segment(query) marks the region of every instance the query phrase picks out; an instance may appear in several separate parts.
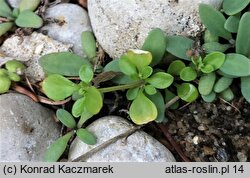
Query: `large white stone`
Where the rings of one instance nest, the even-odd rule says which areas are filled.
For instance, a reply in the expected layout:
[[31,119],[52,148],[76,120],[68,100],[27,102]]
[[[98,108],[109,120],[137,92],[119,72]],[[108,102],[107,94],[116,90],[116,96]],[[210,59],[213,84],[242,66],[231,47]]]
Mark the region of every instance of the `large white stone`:
[[[82,161],[91,162],[174,162],[175,159],[169,150],[160,143],[155,139],[146,133],[142,131],[137,131],[131,135],[126,139],[121,139],[98,152],[92,155],[87,159]],[[110,140],[116,136],[126,132],[134,126],[126,120],[122,118],[115,116],[108,116],[99,119],[87,127],[88,130],[94,134],[97,138],[97,144],[92,146],[84,143],[80,140],[76,138],[71,145],[69,153],[69,161],[73,160],[82,155],[90,151],[94,148],[99,146],[106,141]]]
[[1,59],[1,55],[0,58],[0,65],[1,65],[8,60],[13,59],[21,60],[22,61],[26,61],[25,64],[27,68],[25,72],[28,77],[33,81],[39,81],[43,80],[45,76],[42,68],[39,64],[39,58],[44,55],[55,52],[68,51],[71,49],[72,45],[62,43],[42,34],[40,33],[34,32],[29,36],[12,36],[6,40],[4,42],[0,49],[8,58],[5,58],[7,57]]
[[20,3],[21,3],[22,0],[7,0],[7,1],[12,8],[18,8]]
[[13,94],[8,94],[0,95],[0,158],[0,162],[7,161],[15,162],[20,161],[43,161],[44,154],[50,144],[54,142],[58,138],[60,134],[60,129],[53,119],[53,112],[34,102],[26,96],[12,93]]
[[89,18],[87,13],[84,9],[77,5],[68,3],[62,3],[64,4],[59,4],[55,6],[51,7],[47,9],[45,14],[45,18],[49,19],[50,23],[49,23],[42,28],[41,31],[49,36],[54,39],[65,43],[73,44],[73,50],[76,54],[80,55],[84,55],[82,50],[81,41],[81,33],[84,31],[92,31],[90,24]]
[[114,58],[118,57],[128,49],[140,48],[142,45],[149,31],[154,28],[160,28],[169,35],[178,34],[176,35],[195,36],[203,30],[203,27],[200,22],[198,14],[198,3],[205,3],[210,4],[217,8],[220,7],[222,0],[88,0],[88,10],[93,30],[98,41],[107,53]]

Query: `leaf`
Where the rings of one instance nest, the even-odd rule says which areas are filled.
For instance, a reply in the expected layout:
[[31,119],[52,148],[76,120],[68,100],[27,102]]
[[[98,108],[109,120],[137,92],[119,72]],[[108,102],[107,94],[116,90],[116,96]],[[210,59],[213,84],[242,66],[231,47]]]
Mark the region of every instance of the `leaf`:
[[76,101],[73,105],[72,110],[72,115],[75,117],[77,117],[81,116],[85,108],[86,103],[85,101],[85,97],[83,97],[77,100]]
[[[103,71],[106,72],[110,71],[117,72],[121,72],[119,65],[119,61],[121,60],[117,59],[115,60],[114,60],[110,62],[104,67]],[[113,82],[117,84],[127,84],[135,81],[133,80],[128,76],[127,76],[122,73],[120,75],[112,79],[112,83]]]
[[239,78],[236,76],[226,74],[220,70],[217,70],[219,71],[215,71],[220,75],[228,78],[233,78],[231,79],[235,78]]
[[193,48],[194,41],[188,38],[181,36],[167,36],[166,41],[167,39],[167,46],[166,50],[173,55],[179,58],[187,60],[190,60],[190,58],[191,57],[187,56],[187,51]]
[[5,0],[0,0],[0,17],[12,18],[12,11],[8,4],[7,4]]
[[94,58],[96,55],[96,42],[93,32],[89,31],[84,31],[83,33],[82,31],[81,38],[82,47],[84,52],[87,56],[90,59]]
[[232,84],[233,80],[232,78],[222,77],[215,83],[214,87],[214,91],[217,93],[219,93],[225,90],[226,89]]
[[146,80],[147,82],[156,88],[161,89],[163,89],[169,87],[173,82],[174,78],[170,74],[163,72],[158,72],[154,74],[151,77]]
[[[144,67],[149,65],[152,61],[152,56],[150,52],[141,50],[134,49],[132,50],[133,49],[129,50],[123,55],[122,54],[120,61],[121,59],[125,59],[127,60],[136,66],[136,67],[139,71]],[[123,66],[120,66],[120,69],[122,69],[121,67]]]
[[236,41],[236,53],[244,55],[247,57],[250,57],[250,32],[249,28],[250,24],[250,12],[245,12],[241,18],[239,25]]
[[250,102],[250,76],[246,77],[241,77],[241,92],[244,97],[249,104]]
[[180,60],[176,60],[172,62],[171,63],[168,68],[167,72],[172,75],[179,76],[181,71],[186,67],[184,63]]
[[79,139],[85,143],[89,145],[95,145],[97,142],[97,138],[91,133],[87,130],[82,128],[81,128],[77,130],[76,134]]
[[207,28],[204,33],[204,42],[207,43],[214,42],[218,42],[219,41],[219,37],[213,34],[211,34],[211,33]]
[[0,94],[2,94],[8,92],[11,85],[11,80],[6,76],[2,76],[1,74],[0,79]]
[[19,82],[21,79],[21,77],[15,73],[11,72],[8,72],[8,75],[9,79],[15,82]]
[[147,95],[148,98],[153,102],[157,109],[157,118],[154,120],[158,123],[160,123],[166,120],[165,113],[165,106],[164,99],[162,95],[159,91],[155,91],[157,92],[153,95]]
[[158,64],[162,59],[165,53],[166,47],[166,40],[164,32],[161,29],[157,28],[152,30],[151,30],[148,35],[142,47],[142,51],[143,50],[151,52],[153,58],[151,64],[151,66],[154,66]]
[[98,89],[94,88],[96,87],[90,86],[92,87],[87,88],[85,96],[85,106],[87,110],[89,113],[94,115],[98,113],[101,109],[103,105],[103,99],[101,94]]
[[211,53],[205,56],[204,60],[203,58],[203,63],[205,66],[209,64],[210,65],[212,66],[214,70],[216,70],[220,68],[223,64],[225,60],[226,56],[224,53],[218,52],[215,52]]
[[63,100],[68,97],[72,95],[74,91],[78,90],[78,86],[74,83],[66,78],[60,75],[56,74],[52,74],[46,78],[45,79],[42,83],[42,88],[44,92],[49,98],[54,100],[56,101]]
[[132,88],[127,90],[126,95],[127,99],[130,100],[134,100],[137,96],[139,92],[140,88],[138,87],[134,88]]
[[215,73],[214,72],[201,76],[199,81],[198,88],[200,94],[203,95],[207,95],[211,93],[213,89],[215,83],[216,77]]
[[224,73],[229,75],[241,77],[245,76],[249,76],[250,74],[250,59],[240,54],[236,54],[232,53],[226,55],[226,59],[224,63],[220,68],[220,70]]
[[0,23],[0,37],[3,35],[13,27],[14,23],[10,22],[6,22],[4,23]]
[[150,122],[156,119],[158,114],[157,109],[154,103],[149,99],[141,92],[132,103],[129,109],[129,114],[133,122],[138,125],[142,125]]
[[186,67],[181,71],[180,76],[180,78],[184,81],[192,81],[196,79],[197,77],[197,72],[191,67]]
[[92,67],[89,65],[84,64],[80,69],[79,71],[79,75],[81,80],[86,83],[90,83],[92,81],[94,74]]
[[155,87],[151,85],[146,85],[144,88],[146,94],[151,95],[153,95],[157,93],[157,91]]
[[129,60],[126,58],[124,58],[123,55],[119,61],[119,67],[122,72],[126,75],[130,76],[132,78],[138,76],[138,72],[135,65]]
[[153,68],[149,66],[146,66],[142,68],[139,75],[141,75],[141,78],[144,79],[148,78],[153,72]]
[[33,12],[29,10],[25,10],[21,12],[20,13],[19,15],[15,21],[16,25],[20,27],[31,28],[40,28],[43,24],[43,20],[37,15]]
[[222,53],[229,49],[231,46],[231,44],[221,44],[217,42],[208,42],[210,43],[206,43],[202,45],[202,48],[207,54],[212,53],[218,51],[218,52],[222,52]]
[[234,15],[238,13],[244,9],[250,2],[250,0],[224,0],[223,3],[223,8],[224,12],[228,15]]
[[189,83],[182,83],[181,85],[177,87],[177,91],[178,95],[182,100],[187,102],[191,102],[195,101],[198,97],[198,92],[195,86]]
[[84,123],[94,115],[90,113],[89,113],[85,107],[82,113],[79,122],[78,120],[77,128],[81,128]]
[[28,10],[33,11],[39,6],[40,2],[40,0],[21,0],[20,5],[19,3],[19,7],[20,11]]
[[201,95],[202,99],[206,102],[210,103],[214,101],[216,98],[216,93],[212,91],[210,94],[206,95]]
[[234,96],[234,95],[231,89],[229,88],[227,88],[227,89],[220,93],[220,97],[225,100],[229,102],[229,101],[233,100]]
[[215,70],[213,66],[209,64],[206,65],[202,67],[201,66],[201,70],[202,72],[207,74],[213,72]]
[[240,20],[240,16],[236,16],[236,15],[234,16],[230,16],[226,21],[224,25],[224,28],[228,31],[232,33],[237,33],[238,31],[239,24]]
[[11,60],[5,63],[5,68],[10,72],[17,73],[21,73],[21,75],[24,71],[26,67],[25,66],[22,62],[15,60]]
[[59,52],[55,53],[51,53],[43,56],[39,59],[39,63],[42,67],[44,71],[51,73],[58,74],[66,76],[79,76],[79,72],[80,68],[84,65],[90,65],[90,63],[85,59],[84,59],[81,57],[70,52]]
[[63,109],[59,109],[56,111],[56,115],[59,120],[67,127],[72,129],[76,127],[76,122],[73,116],[67,111]]
[[[175,97],[177,96],[174,94],[174,93],[167,89],[165,89],[165,103],[167,103]],[[179,103],[177,100],[176,102],[172,104],[169,108],[169,109],[173,109],[173,110],[178,108],[179,107]]]
[[44,157],[44,161],[49,162],[54,162],[58,161],[58,160],[64,152],[67,146],[67,144],[72,136],[73,136],[74,132],[72,131],[70,132],[56,140],[55,142],[51,144],[49,148],[47,150]]
[[212,34],[217,36],[222,37],[228,40],[232,39],[231,33],[225,30],[224,25],[226,20],[222,13],[220,12],[210,5],[204,4],[200,4],[199,7],[199,15],[202,22],[205,26]]

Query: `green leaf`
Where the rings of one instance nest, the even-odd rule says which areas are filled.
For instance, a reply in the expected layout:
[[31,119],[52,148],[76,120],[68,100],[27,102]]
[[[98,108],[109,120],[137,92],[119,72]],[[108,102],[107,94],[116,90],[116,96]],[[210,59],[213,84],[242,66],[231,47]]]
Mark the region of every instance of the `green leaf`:
[[164,89],[170,86],[173,82],[174,78],[170,74],[163,72],[158,72],[154,74],[151,77],[146,80],[147,82],[156,88],[160,89]]
[[199,81],[198,88],[200,94],[203,95],[208,95],[212,92],[215,82],[216,78],[216,74],[213,72],[202,76]]
[[234,15],[242,11],[250,2],[250,0],[224,0],[223,3],[223,8],[224,12],[228,15]]
[[247,56],[245,57],[250,57],[250,29],[249,31],[250,23],[250,12],[245,12],[241,18],[239,25],[236,41],[236,53],[238,53]]
[[[165,103],[167,103],[175,97],[177,96],[174,94],[174,93],[167,89],[165,89]],[[174,110],[178,108],[179,107],[179,103],[177,100],[176,102],[172,104],[169,108]]]
[[84,59],[81,57],[70,52],[59,52],[55,53],[52,53],[42,56],[39,60],[40,65],[42,66],[44,71],[51,73],[58,74],[66,76],[79,76],[79,72],[80,68],[84,65],[90,65],[90,63],[85,59]]
[[213,72],[215,70],[213,66],[209,64],[206,65],[202,67],[201,66],[201,70],[202,72],[207,74]]
[[8,61],[5,65],[5,67],[9,72],[18,73],[22,74],[24,71],[26,67],[25,66],[22,62],[15,60],[12,60]]
[[159,91],[156,91],[156,93],[152,95],[147,95],[148,98],[153,102],[157,109],[157,118],[154,120],[158,123],[160,123],[166,120],[165,113],[165,106],[164,99],[162,95]]
[[228,88],[219,94],[221,98],[229,102],[230,101],[234,99],[234,95],[231,89],[229,88]]
[[52,74],[46,78],[45,79],[42,83],[42,88],[46,95],[50,98],[56,101],[63,100],[68,97],[72,95],[74,91],[78,90],[78,86],[74,83],[66,78],[60,75],[56,74]]
[[140,88],[138,87],[134,88],[132,88],[127,90],[126,95],[127,99],[130,100],[134,100],[137,96],[139,92]]
[[138,72],[135,65],[129,60],[125,57],[123,55],[119,61],[119,67],[122,72],[126,75],[131,76],[129,77],[134,77],[138,75]]
[[0,94],[2,94],[8,92],[11,85],[11,80],[6,76],[0,76]]
[[72,114],[74,117],[78,117],[81,116],[84,111],[86,103],[85,101],[85,97],[83,97],[77,100],[76,101],[73,105],[72,110]]
[[132,103],[129,110],[129,114],[132,120],[135,124],[140,125],[148,123],[156,119],[158,114],[157,109],[154,103],[143,94],[143,92],[141,92]]
[[178,95],[182,100],[187,102],[191,102],[195,101],[198,97],[199,96],[198,91],[195,86],[189,83],[183,83],[177,87],[177,91]]
[[141,78],[144,79],[148,78],[153,72],[153,68],[149,66],[146,66],[142,68],[139,75],[141,75]]
[[206,102],[210,103],[214,101],[216,98],[216,93],[212,91],[210,94],[206,95],[201,95],[202,99]]
[[77,128],[81,128],[84,123],[94,115],[90,113],[89,113],[85,107],[84,108],[84,109],[82,113],[79,122],[78,120]]
[[232,53],[226,55],[226,59],[224,63],[220,68],[220,70],[224,73],[229,75],[241,77],[245,76],[249,76],[250,74],[250,59],[240,54],[236,54]]
[[82,31],[81,37],[82,47],[84,52],[87,56],[90,59],[94,58],[96,55],[96,42],[93,32],[89,31],[84,31],[83,33]]
[[210,65],[212,66],[214,70],[216,70],[220,68],[223,64],[225,60],[226,56],[224,53],[218,52],[215,52],[211,53],[207,55],[206,56],[203,60],[203,63],[205,66],[209,64]]
[[8,4],[7,4],[5,0],[0,0],[0,17],[12,18],[12,11]]
[[54,162],[58,161],[58,160],[64,152],[67,146],[67,144],[72,136],[73,136],[74,132],[72,131],[63,136],[58,139],[52,144],[50,146],[46,152],[44,157],[44,161],[49,162]]
[[0,37],[3,35],[13,27],[14,23],[10,22],[6,22],[4,23],[0,23]]
[[232,33],[237,33],[238,31],[239,24],[240,20],[240,16],[236,16],[236,15],[234,16],[230,16],[226,21],[224,25],[224,28],[228,31]]
[[230,48],[231,46],[231,44],[221,44],[217,42],[208,42],[210,43],[206,43],[202,45],[202,48],[207,54],[218,51],[219,52],[224,52]]
[[200,18],[202,22],[209,31],[214,35],[222,37],[228,40],[232,39],[231,33],[225,30],[224,25],[226,20],[222,13],[220,12],[210,5],[204,4],[200,4],[199,7],[199,12]]
[[204,42],[207,43],[214,42],[218,42],[219,41],[219,37],[213,34],[208,30],[206,28],[204,35]]
[[[119,65],[119,63],[120,59],[116,59],[110,62],[104,67],[103,71],[106,72],[110,71],[117,72],[121,72]],[[128,84],[132,82],[134,82],[134,80],[132,80],[129,76],[125,75],[122,72],[120,75],[112,79],[112,83],[113,82],[117,84]]]
[[220,70],[217,70],[219,71],[215,71],[220,75],[228,78],[233,78],[231,79],[235,78],[239,78],[236,76],[226,74]]
[[103,99],[101,94],[98,89],[94,88],[96,87],[90,86],[92,87],[87,88],[85,95],[85,106],[87,110],[89,113],[94,115],[98,113],[101,109],[103,105]]
[[250,102],[250,76],[246,77],[241,77],[241,92],[244,97],[249,104]]
[[56,115],[59,120],[67,127],[72,129],[76,127],[76,122],[73,116],[67,111],[63,109],[59,109],[56,111]]
[[20,11],[28,10],[33,11],[39,6],[40,2],[40,0],[21,0],[20,5],[19,3],[19,7]]
[[172,62],[171,63],[168,68],[167,72],[172,75],[179,76],[181,71],[186,67],[184,63],[180,60],[176,60]]
[[179,58],[187,60],[190,60],[190,58],[191,57],[187,56],[187,51],[193,48],[194,41],[188,38],[181,36],[167,36],[166,41],[167,39],[167,46],[166,50],[173,55]]
[[157,28],[152,30],[151,30],[148,35],[142,47],[142,51],[143,50],[151,52],[153,59],[151,65],[152,66],[154,66],[158,64],[162,59],[165,53],[166,45],[166,41],[164,32],[161,29]]
[[180,76],[180,78],[184,81],[192,81],[196,79],[197,77],[197,72],[191,67],[186,67],[181,71]]
[[86,83],[90,83],[92,81],[94,74],[92,67],[89,65],[84,64],[80,69],[79,71],[79,75],[81,80]]
[[33,12],[29,10],[25,10],[21,12],[20,13],[19,15],[15,21],[16,25],[20,27],[31,28],[40,28],[43,24],[43,20],[37,15]]
[[20,13],[20,10],[18,8],[14,8],[12,12],[12,16],[15,18],[17,18]]
[[232,84],[233,80],[232,78],[222,77],[215,83],[214,87],[214,91],[217,93],[219,93],[225,90],[226,89]]
[[95,145],[97,141],[97,138],[91,133],[87,130],[82,128],[81,128],[77,130],[76,134],[79,139],[85,143],[89,145]]
[[9,79],[15,82],[19,82],[21,79],[21,77],[15,73],[11,72],[8,72],[8,75]]
[[155,87],[151,85],[147,85],[143,88],[145,89],[145,93],[149,95],[153,95],[157,93],[157,91]]

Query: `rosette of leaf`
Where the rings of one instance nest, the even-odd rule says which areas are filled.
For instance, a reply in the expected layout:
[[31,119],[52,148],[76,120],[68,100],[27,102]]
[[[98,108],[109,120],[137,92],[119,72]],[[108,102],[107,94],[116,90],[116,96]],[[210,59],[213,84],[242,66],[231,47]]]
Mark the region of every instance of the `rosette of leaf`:
[[37,8],[40,3],[40,0],[22,0],[20,3],[19,8],[14,9],[12,10],[6,2],[5,0],[0,0],[0,17],[4,18],[3,22],[0,21],[0,36],[1,36],[11,29],[14,25],[25,28],[39,28],[42,26],[43,22],[41,18],[35,13],[33,11]]
[[[227,17],[221,12],[215,9],[211,6],[202,3],[199,7],[199,12],[201,20],[207,29],[207,31],[205,34],[205,43],[203,46],[205,52],[210,53],[216,51],[222,52],[226,52],[230,48],[230,53],[225,55],[225,60],[223,64],[216,73],[217,74],[222,75],[223,79],[219,79],[214,92],[221,91],[221,96],[227,100],[233,98],[232,92],[229,87],[225,89],[225,86],[232,82],[232,78],[241,78],[241,91],[246,100],[250,103],[250,36],[250,32],[249,28],[250,24],[250,12],[244,12],[244,9],[250,4],[250,0],[240,0],[236,1],[232,0],[223,0],[223,11],[227,16]],[[225,44],[220,44],[220,37],[229,42]],[[226,92],[227,97],[223,97]],[[223,91],[222,92],[220,86],[222,86]],[[215,96],[212,93],[211,96]],[[234,35],[236,38],[234,39]]]

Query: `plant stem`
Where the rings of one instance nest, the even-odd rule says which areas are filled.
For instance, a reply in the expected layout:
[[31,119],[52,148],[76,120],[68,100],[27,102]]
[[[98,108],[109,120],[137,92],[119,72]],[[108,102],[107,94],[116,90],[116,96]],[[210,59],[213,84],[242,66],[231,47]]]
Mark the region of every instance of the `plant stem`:
[[170,101],[165,104],[165,109],[167,109],[181,98],[179,96],[175,96],[175,97],[170,100]]
[[101,88],[97,89],[102,93],[113,92],[113,91],[122,90],[133,88],[138,87],[144,84],[144,81],[142,80],[138,81],[137,81],[133,83],[123,85],[113,86],[114,87]]

